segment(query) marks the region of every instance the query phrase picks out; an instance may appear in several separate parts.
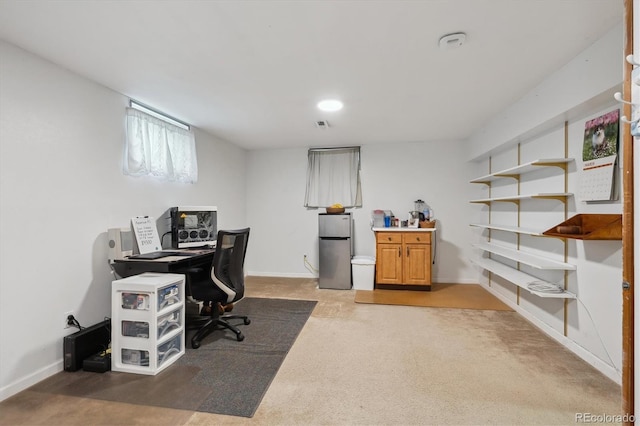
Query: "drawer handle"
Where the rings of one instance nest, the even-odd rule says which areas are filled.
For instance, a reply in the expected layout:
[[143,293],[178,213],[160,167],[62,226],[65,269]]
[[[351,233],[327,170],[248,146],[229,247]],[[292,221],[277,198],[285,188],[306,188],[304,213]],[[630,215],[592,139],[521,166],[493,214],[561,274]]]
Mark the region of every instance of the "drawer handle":
[[409,255],[409,247],[407,247],[407,258]]
[[393,239],[390,237],[388,237],[388,241],[391,241]]
[[420,237],[417,237],[417,241],[420,241]]
[[401,257],[401,248],[399,247],[398,249],[399,253],[399,257]]

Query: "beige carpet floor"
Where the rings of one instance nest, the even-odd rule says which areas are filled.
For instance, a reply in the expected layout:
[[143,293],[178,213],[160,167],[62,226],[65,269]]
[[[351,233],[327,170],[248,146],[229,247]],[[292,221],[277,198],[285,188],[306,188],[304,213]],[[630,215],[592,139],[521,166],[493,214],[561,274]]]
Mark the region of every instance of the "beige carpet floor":
[[270,278],[249,278],[246,296],[315,299],[318,304],[287,356],[253,417],[245,418],[93,400],[88,398],[39,393],[26,390],[0,403],[0,425],[64,424],[69,425],[223,425],[510,425],[575,425],[577,416],[583,413],[615,415],[621,411],[620,386],[541,332],[515,312],[506,311],[416,307],[354,303],[354,290],[318,290],[316,280]]
[[432,285],[431,291],[391,290],[356,290],[355,303],[363,303],[396,305],[451,308],[512,311],[512,309],[478,284],[441,284],[437,283]]

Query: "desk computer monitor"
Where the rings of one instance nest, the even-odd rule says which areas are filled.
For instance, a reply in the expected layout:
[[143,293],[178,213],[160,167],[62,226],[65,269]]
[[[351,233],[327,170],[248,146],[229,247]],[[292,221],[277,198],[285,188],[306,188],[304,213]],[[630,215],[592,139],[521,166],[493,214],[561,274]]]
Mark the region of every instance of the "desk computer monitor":
[[213,206],[178,206],[170,209],[172,244],[172,248],[180,248],[197,247],[209,245],[215,245],[217,237],[217,207]]

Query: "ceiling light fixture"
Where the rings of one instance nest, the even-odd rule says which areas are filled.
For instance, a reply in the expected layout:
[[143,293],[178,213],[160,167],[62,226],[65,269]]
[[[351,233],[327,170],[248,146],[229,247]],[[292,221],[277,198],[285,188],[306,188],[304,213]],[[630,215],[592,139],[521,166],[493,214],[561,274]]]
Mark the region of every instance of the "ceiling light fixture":
[[328,112],[334,112],[339,110],[343,108],[343,104],[341,101],[333,99],[329,99],[321,101],[317,104],[318,108],[323,111]]

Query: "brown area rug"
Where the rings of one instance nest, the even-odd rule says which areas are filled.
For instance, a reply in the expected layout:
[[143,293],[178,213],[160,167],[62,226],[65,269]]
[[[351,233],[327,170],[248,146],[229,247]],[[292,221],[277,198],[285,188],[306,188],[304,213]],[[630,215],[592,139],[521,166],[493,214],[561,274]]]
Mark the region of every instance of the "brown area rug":
[[397,305],[431,307],[487,310],[512,311],[512,309],[478,284],[432,284],[432,291],[392,290],[356,290],[355,303]]

